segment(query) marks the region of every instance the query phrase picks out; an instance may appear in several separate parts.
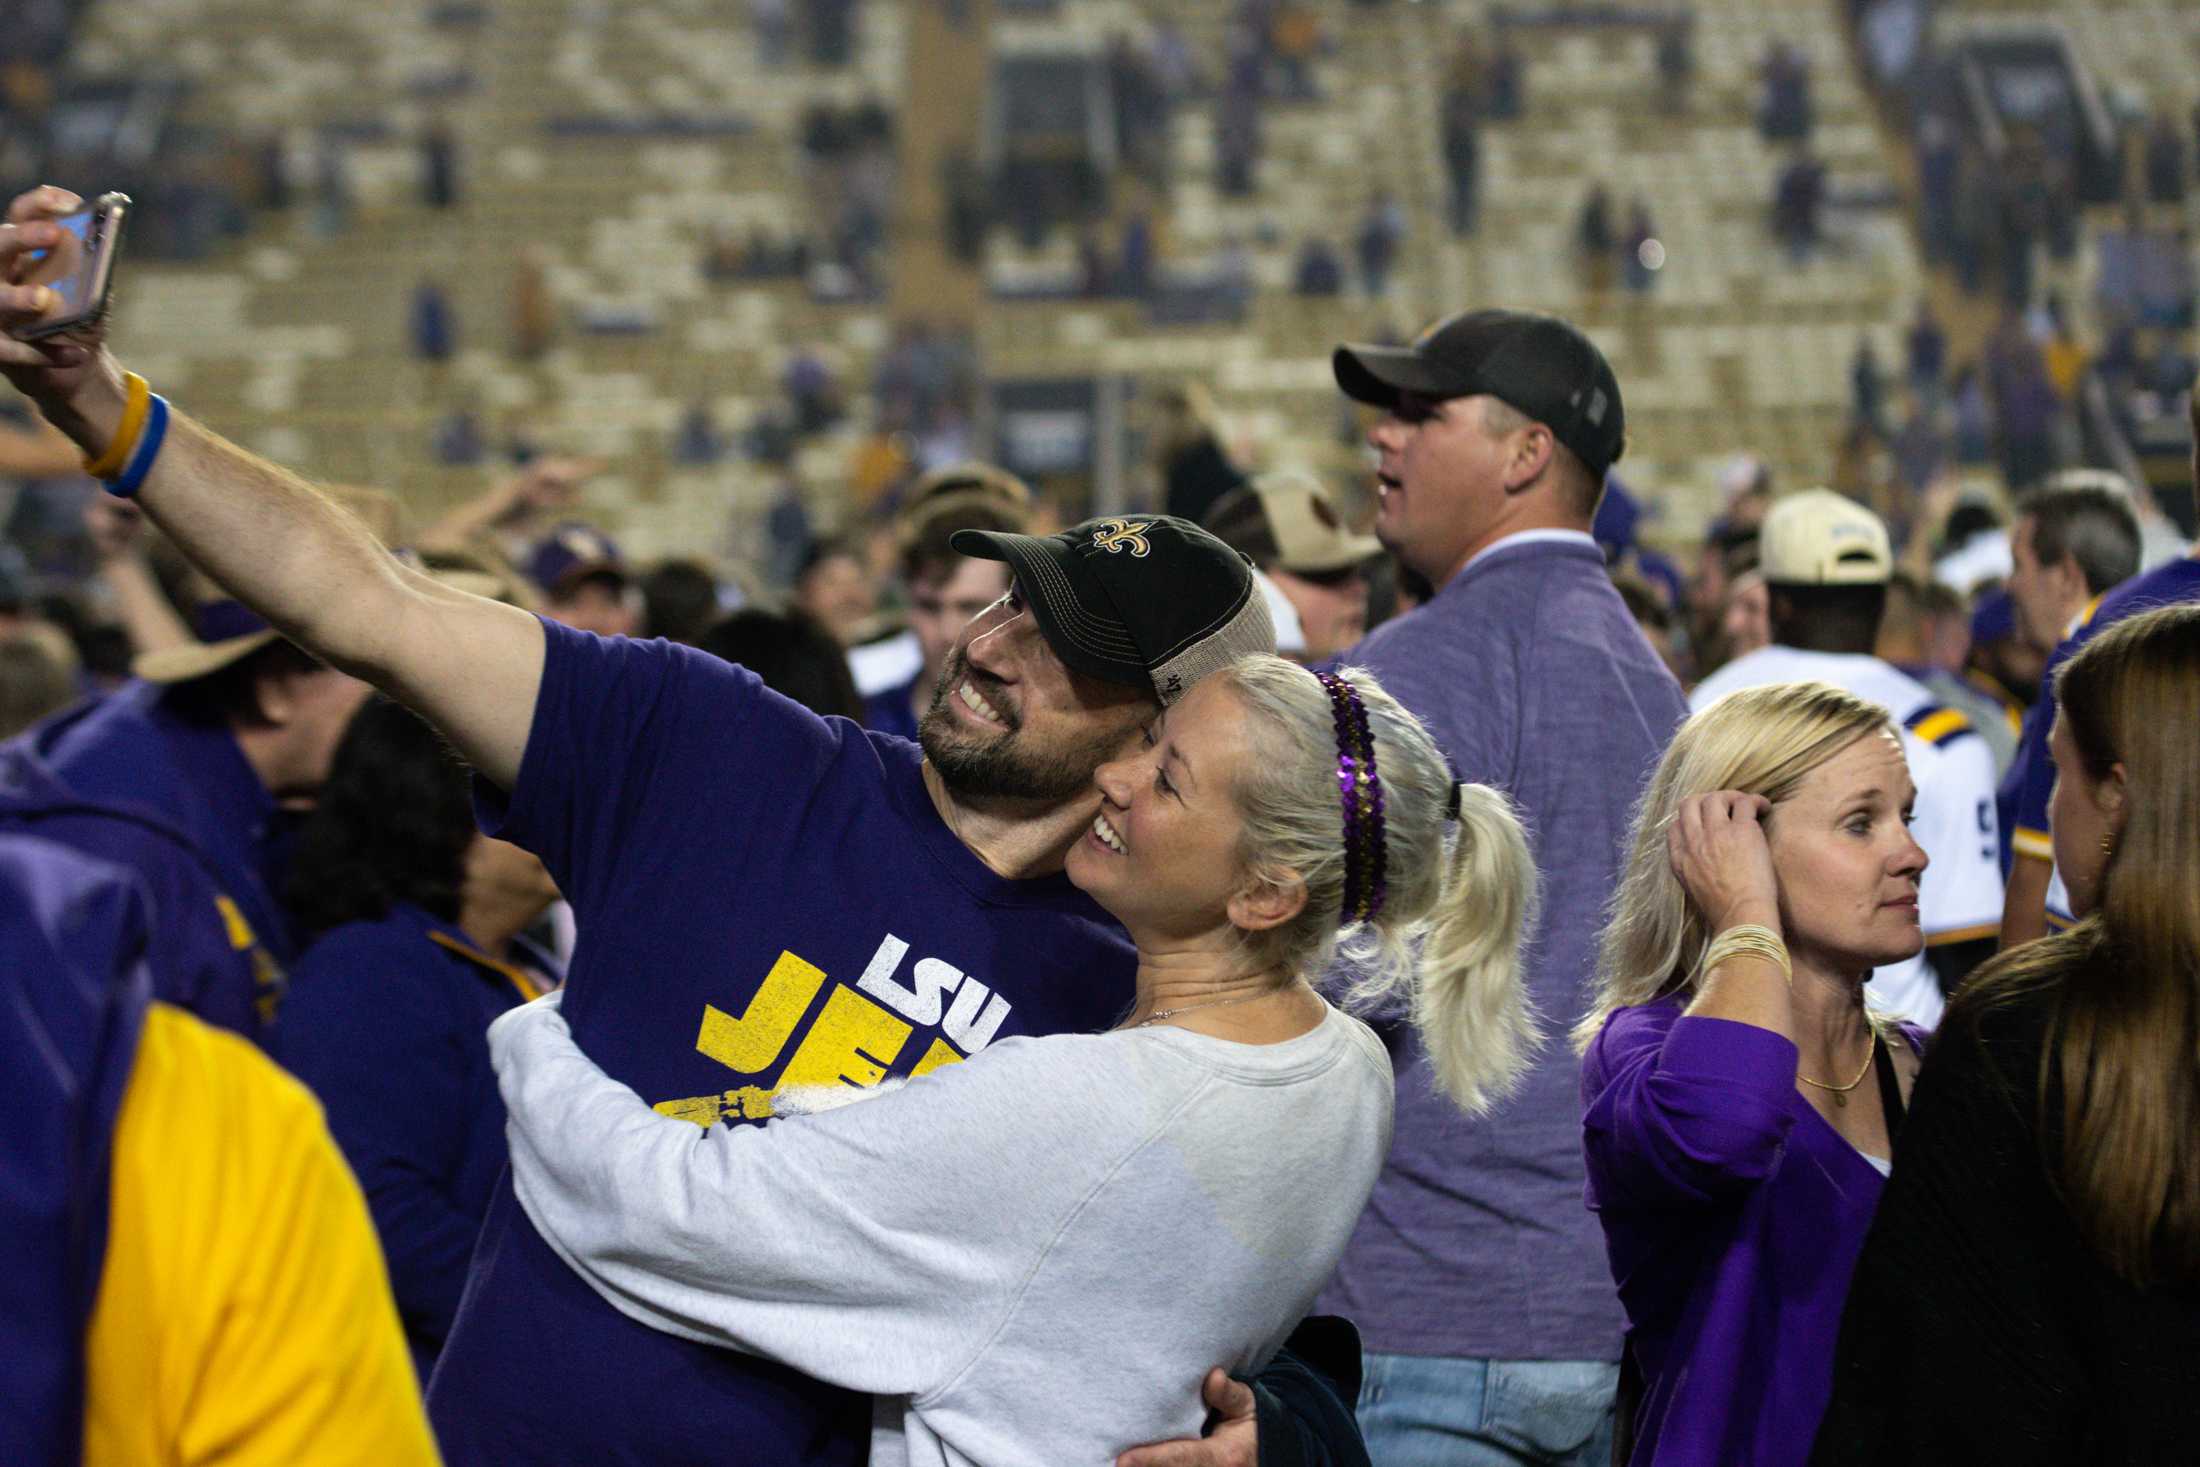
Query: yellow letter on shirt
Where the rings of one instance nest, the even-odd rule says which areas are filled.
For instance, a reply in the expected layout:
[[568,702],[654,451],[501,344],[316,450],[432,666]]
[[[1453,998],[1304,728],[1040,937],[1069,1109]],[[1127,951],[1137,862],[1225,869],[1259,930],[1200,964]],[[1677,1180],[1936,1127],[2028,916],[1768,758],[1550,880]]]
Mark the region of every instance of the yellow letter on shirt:
[[779,1080],[779,1088],[843,1085],[866,1087],[877,1085],[912,1031],[909,1025],[851,989],[837,985]]
[[776,1060],[826,978],[822,970],[784,950],[739,1019],[707,1004],[696,1045],[699,1052],[743,1074],[762,1073]]

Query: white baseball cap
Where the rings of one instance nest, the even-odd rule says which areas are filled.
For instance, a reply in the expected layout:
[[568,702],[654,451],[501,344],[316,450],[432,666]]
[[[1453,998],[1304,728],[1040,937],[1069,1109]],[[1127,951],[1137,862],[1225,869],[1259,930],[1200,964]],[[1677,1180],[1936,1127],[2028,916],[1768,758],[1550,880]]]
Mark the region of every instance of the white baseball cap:
[[1760,530],[1759,570],[1768,584],[1840,586],[1885,584],[1890,578],[1894,564],[1888,532],[1882,520],[1867,507],[1829,489],[1815,488],[1776,498],[1767,513]]

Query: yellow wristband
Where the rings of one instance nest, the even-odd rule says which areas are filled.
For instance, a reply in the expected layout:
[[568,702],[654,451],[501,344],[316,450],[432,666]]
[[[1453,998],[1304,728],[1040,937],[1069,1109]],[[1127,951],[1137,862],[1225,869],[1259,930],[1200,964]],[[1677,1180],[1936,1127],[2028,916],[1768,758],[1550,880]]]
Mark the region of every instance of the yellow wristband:
[[115,437],[105,452],[96,459],[86,456],[83,470],[91,477],[104,480],[113,479],[122,472],[136,446],[148,416],[151,398],[150,388],[145,379],[134,373],[126,373],[126,403]]

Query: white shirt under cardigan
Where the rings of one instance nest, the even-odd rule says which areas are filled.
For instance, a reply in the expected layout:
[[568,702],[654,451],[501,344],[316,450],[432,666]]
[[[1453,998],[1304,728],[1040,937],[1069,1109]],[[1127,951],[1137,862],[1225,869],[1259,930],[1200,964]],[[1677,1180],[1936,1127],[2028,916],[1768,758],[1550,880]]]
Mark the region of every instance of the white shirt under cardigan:
[[685,1338],[755,1353],[874,1397],[873,1466],[1102,1467],[1129,1445],[1200,1434],[1200,1380],[1213,1365],[1248,1372],[1272,1357],[1334,1269],[1390,1145],[1394,1079],[1384,1047],[1362,1023],[1333,1009],[1310,1033],[1276,1045],[1244,1045],[1169,1027],[997,1041],[980,1056],[825,1112],[709,1131],[653,1113],[633,1091],[606,1076],[573,1043],[553,994],[502,1015],[488,1036],[506,1103],[515,1192],[544,1239],[609,1302],[634,1320]]

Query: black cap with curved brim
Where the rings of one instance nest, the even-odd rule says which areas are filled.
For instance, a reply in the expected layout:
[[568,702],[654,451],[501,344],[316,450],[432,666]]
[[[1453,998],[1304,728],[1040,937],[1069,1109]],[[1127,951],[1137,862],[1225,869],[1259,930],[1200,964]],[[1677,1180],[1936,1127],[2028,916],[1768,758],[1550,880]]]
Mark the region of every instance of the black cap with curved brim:
[[1600,479],[1622,455],[1625,441],[1624,411],[1616,378],[1602,352],[1572,324],[1551,315],[1500,310],[1463,311],[1427,328],[1408,346],[1343,345],[1333,352],[1333,370],[1340,390],[1355,400],[1389,410],[1404,392],[1437,401],[1475,395],[1493,396],[1545,426]]
[[1046,537],[977,530],[960,531],[949,541],[958,554],[1008,563],[1047,643],[1066,666],[1089,677],[1151,690],[1163,705],[1172,704],[1203,677],[1245,656],[1276,651],[1274,625],[1245,558],[1190,521],[1164,514],[1098,518]]

